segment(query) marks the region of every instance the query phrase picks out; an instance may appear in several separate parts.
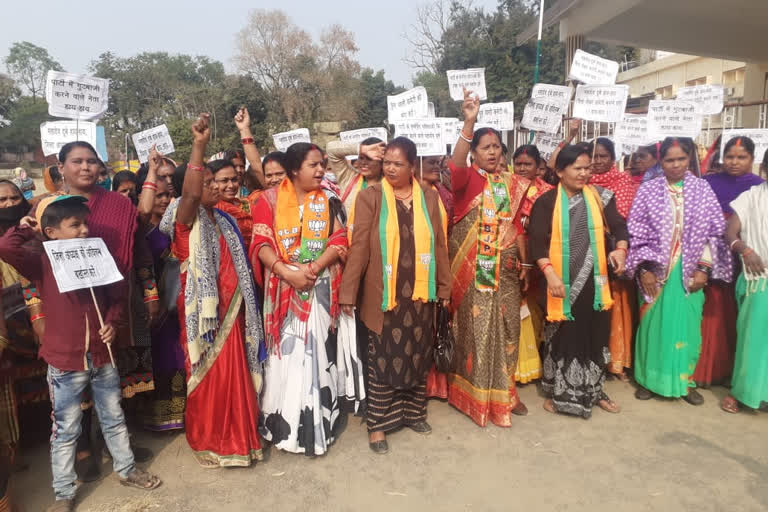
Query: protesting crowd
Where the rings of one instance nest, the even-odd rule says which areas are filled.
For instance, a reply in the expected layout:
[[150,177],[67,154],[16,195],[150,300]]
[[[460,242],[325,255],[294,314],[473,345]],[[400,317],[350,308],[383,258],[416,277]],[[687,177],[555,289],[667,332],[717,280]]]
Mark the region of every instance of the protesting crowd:
[[[476,126],[481,102],[465,89],[461,132],[449,155],[419,156],[415,142],[405,137],[329,143],[325,148],[303,141],[262,157],[254,142],[248,110],[242,107],[234,118],[243,146],[210,156],[208,114],[203,114],[190,126],[194,144],[188,162],[178,163],[154,148],[140,171],[111,174],[89,142],[67,142],[44,175],[46,193],[35,196],[12,181],[0,181],[0,267],[4,297],[16,293],[21,306],[0,316],[0,489],[6,489],[18,454],[20,391],[48,396],[52,405],[51,465],[56,502],[49,511],[74,511],[77,482],[99,479],[92,433],[96,420],[122,485],[150,491],[162,484],[159,477],[136,466],[152,456],[130,437],[126,421],[127,403],[138,399],[140,420],[148,431],[184,430],[192,457],[204,468],[248,466],[262,459],[265,446],[313,457],[326,454],[342,436],[347,414],[366,418],[370,450],[383,455],[402,427],[427,436],[433,431],[427,416],[428,399],[442,399],[480,426],[510,427],[529,411],[518,395],[517,385],[540,380],[545,411],[589,419],[595,407],[618,414],[622,407],[605,392],[605,379],[635,380],[637,399],[679,398],[694,406],[705,403],[697,388],[728,383],[731,393],[718,405],[728,413],[760,408],[768,399],[768,347],[761,338],[767,323],[768,185],[752,170],[757,158],[768,170],[768,155],[755,155],[755,143],[746,136],[715,143],[703,159],[693,139],[669,136],[623,157],[607,137],[574,144],[578,121],[548,159],[531,143],[509,151],[497,129]],[[42,243],[101,238],[123,279],[107,285],[61,292],[57,267]],[[10,510],[7,494],[0,510]]]

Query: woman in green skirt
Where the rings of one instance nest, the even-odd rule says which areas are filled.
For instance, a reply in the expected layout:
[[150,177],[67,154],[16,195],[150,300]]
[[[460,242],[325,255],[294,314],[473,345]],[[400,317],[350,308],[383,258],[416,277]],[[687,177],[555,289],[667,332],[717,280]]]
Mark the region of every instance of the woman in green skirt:
[[636,339],[636,356],[635,379],[639,385],[635,397],[644,401],[655,394],[673,398],[682,397],[693,405],[700,405],[704,400],[696,390],[692,377],[699,357],[701,345],[701,325],[704,300],[703,289],[711,277],[730,282],[732,271],[730,254],[723,238],[725,223],[717,198],[707,182],[693,175],[688,169],[695,147],[691,139],[667,137],[660,147],[661,164],[664,174],[643,184],[636,195],[628,220],[630,247],[627,265],[628,273],[637,277],[642,295],[641,320]]
[[755,410],[768,401],[768,344],[765,334],[768,330],[768,271],[764,263],[768,258],[768,210],[768,184],[764,183],[746,191],[730,203],[735,213],[729,218],[726,234],[726,238],[732,251],[740,255],[743,265],[743,270],[736,283],[736,297],[739,310],[737,320],[737,347],[732,379],[731,393],[722,400],[721,408],[727,412],[739,413],[739,402]]

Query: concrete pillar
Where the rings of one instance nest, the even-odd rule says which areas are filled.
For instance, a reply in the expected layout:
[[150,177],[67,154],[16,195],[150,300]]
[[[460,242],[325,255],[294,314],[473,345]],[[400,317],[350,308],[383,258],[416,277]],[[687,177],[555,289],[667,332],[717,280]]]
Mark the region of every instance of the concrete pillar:
[[565,67],[565,73],[566,78],[570,70],[570,67],[577,49],[583,48],[584,44],[584,35],[572,35],[567,37],[565,41],[566,45],[565,60],[566,58]]
[[[764,100],[768,98],[768,62],[760,63],[747,63],[745,67],[744,90],[743,102],[746,103]],[[742,107],[742,123],[745,128],[755,128],[759,126],[760,106]]]

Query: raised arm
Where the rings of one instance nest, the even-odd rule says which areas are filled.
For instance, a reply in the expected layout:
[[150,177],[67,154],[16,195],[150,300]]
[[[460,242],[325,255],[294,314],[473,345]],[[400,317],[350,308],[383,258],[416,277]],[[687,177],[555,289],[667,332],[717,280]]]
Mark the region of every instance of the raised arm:
[[250,172],[250,177],[254,180],[261,184],[262,188],[266,188],[266,183],[264,173],[261,162],[261,156],[257,147],[254,141],[250,127],[250,118],[247,108],[241,107],[234,119],[236,125],[239,131],[244,152],[252,170]]
[[548,161],[547,164],[550,169],[554,169],[557,156],[562,149],[564,147],[572,142],[574,138],[578,135],[580,128],[581,124],[581,120],[573,118],[574,119],[569,120],[569,132],[568,137],[561,142],[553,152]]
[[472,92],[464,89],[464,100],[462,106],[462,110],[464,117],[464,125],[462,129],[461,134],[454,148],[452,159],[454,166],[458,168],[463,168],[467,166],[467,157],[470,151],[470,143],[474,133],[474,128],[478,115],[480,103],[479,98],[472,96]]
[[185,175],[182,194],[177,211],[176,222],[186,225],[191,226],[196,218],[202,195],[203,183],[205,171],[203,156],[210,137],[209,114],[203,113],[192,126],[193,138],[193,143],[189,161]]
[[158,152],[154,146],[153,146],[148,159],[148,171],[147,176],[140,192],[138,206],[139,220],[143,223],[148,225],[151,220],[154,207],[154,203],[157,191],[157,170],[163,162],[163,155]]

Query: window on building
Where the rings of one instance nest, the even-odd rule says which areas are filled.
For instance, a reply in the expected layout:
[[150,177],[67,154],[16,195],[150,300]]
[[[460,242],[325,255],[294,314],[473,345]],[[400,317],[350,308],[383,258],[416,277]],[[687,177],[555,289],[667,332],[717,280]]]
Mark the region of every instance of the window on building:
[[707,78],[705,77],[695,79],[686,81],[686,85],[689,86],[706,85],[707,83]]
[[659,88],[655,90],[657,100],[658,99],[671,99],[674,95],[673,87],[674,86],[670,85],[665,87]]
[[733,87],[744,83],[745,75],[745,68],[736,69],[724,72],[722,76],[722,84],[727,87]]

